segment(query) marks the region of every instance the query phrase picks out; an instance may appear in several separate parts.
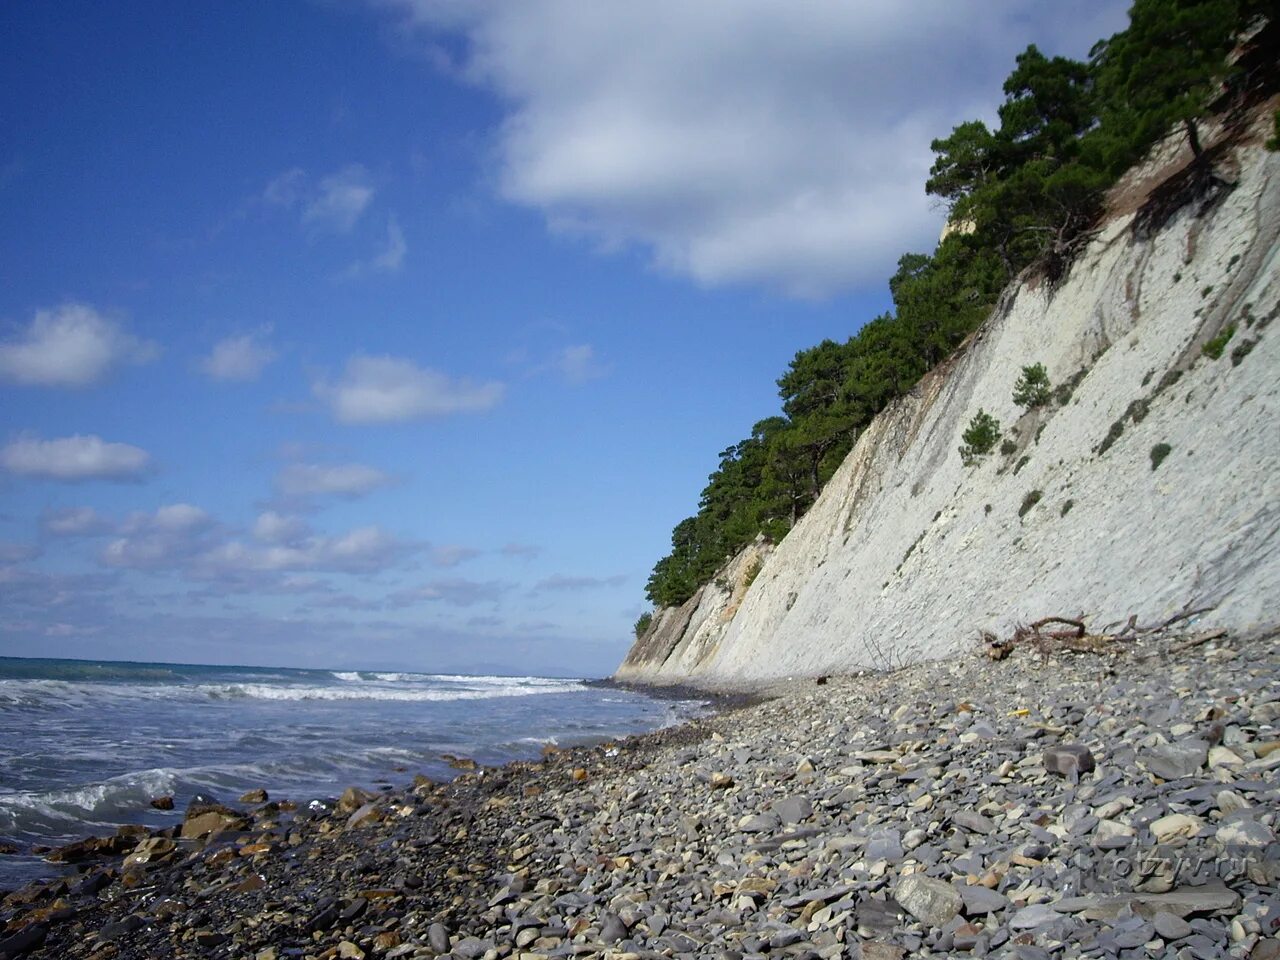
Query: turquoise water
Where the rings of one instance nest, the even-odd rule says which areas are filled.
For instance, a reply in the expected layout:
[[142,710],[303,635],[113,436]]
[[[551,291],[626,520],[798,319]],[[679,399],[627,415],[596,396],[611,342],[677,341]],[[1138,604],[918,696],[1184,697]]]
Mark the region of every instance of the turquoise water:
[[[27,852],[32,844],[55,844],[131,822],[158,826],[179,821],[186,799],[196,792],[233,801],[248,788],[264,787],[274,796],[301,801],[339,794],[347,786],[406,782],[415,772],[446,780],[455,773],[440,756],[445,753],[468,756],[488,765],[539,754],[544,743],[566,745],[656,729],[697,711],[695,703],[652,700],[639,694],[557,678],[443,675],[387,671],[365,672],[0,658],[0,836],[24,852],[0,857],[0,889],[55,869]],[[175,812],[153,810],[151,798],[174,795]]]

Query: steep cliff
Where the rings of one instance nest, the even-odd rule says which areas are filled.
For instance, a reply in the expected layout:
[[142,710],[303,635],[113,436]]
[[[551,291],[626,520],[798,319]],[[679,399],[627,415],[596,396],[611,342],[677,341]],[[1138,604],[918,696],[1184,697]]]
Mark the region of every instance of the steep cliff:
[[[1186,204],[1165,222],[1151,215],[1155,196],[1186,160],[1166,150],[1112,191],[1110,216],[1057,285],[1028,280],[1010,288],[988,321],[958,352],[872,422],[817,502],[774,551],[755,543],[679,609],[661,610],[617,672],[619,679],[716,685],[888,666],[944,655],[973,643],[980,629],[1006,634],[1014,624],[1051,614],[1086,616],[1094,628],[1136,617],[1145,624],[1191,608],[1211,607],[1203,621],[1246,630],[1276,618],[1280,584],[1280,323],[1280,155],[1261,148],[1263,124],[1224,152],[1218,169],[1235,185],[1214,201]],[[958,451],[963,431],[980,407],[1001,421],[1004,443],[974,466],[965,466]],[[1057,390],[1051,403],[1024,411],[1011,396],[1022,367],[1042,363]]]

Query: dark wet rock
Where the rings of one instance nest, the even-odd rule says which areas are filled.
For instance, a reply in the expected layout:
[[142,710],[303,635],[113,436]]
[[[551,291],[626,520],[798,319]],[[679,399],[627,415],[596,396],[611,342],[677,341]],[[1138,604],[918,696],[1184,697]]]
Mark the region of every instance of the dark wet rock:
[[448,932],[444,926],[438,922],[434,922],[429,927],[427,933],[427,941],[432,950],[439,954],[448,953],[450,946],[450,940]]
[[112,872],[105,870],[100,870],[86,875],[73,885],[72,892],[78,896],[90,896],[98,893],[110,885],[113,879]]
[[150,806],[158,810],[167,811],[173,810],[175,806],[174,798],[171,796],[160,796],[151,799],[149,802]]
[[617,915],[612,913],[606,913],[601,915],[600,928],[600,939],[606,943],[616,943],[624,939],[628,935],[627,927]]
[[1095,769],[1096,763],[1091,752],[1084,744],[1060,744],[1049,748],[1043,754],[1042,762],[1045,769],[1051,773],[1070,778],[1079,776]]
[[120,920],[109,923],[102,927],[98,932],[98,939],[104,941],[117,940],[129,936],[146,925],[144,919],[136,915],[128,915]]
[[963,828],[968,831],[984,835],[994,833],[996,829],[995,823],[985,816],[973,810],[965,809],[953,814],[952,823]]
[[781,820],[782,824],[797,824],[809,819],[813,813],[813,806],[807,797],[801,796],[792,796],[777,802],[773,805],[773,811]]
[[1209,744],[1203,740],[1194,739],[1158,746],[1138,756],[1138,763],[1152,774],[1164,780],[1175,780],[1191,776],[1203,767],[1208,757]]
[[260,788],[256,788],[248,791],[240,796],[239,802],[249,804],[263,804],[268,802],[269,796],[267,790]]
[[43,944],[48,934],[48,927],[41,923],[32,923],[7,936],[0,937],[0,956],[7,957],[17,957],[30,952]]
[[885,860],[895,864],[904,858],[901,833],[894,829],[879,830],[868,838],[864,852],[865,859],[869,861]]
[[493,942],[474,937],[467,937],[460,940],[453,948],[453,954],[465,960],[476,960],[481,957],[489,950],[493,948]]
[[1008,898],[997,892],[977,884],[967,884],[959,887],[958,891],[962,899],[965,914],[971,916],[987,914],[1005,909],[1009,904]]
[[1227,913],[1237,908],[1240,902],[1240,896],[1220,881],[1213,881],[1199,886],[1184,886],[1162,893],[1139,893],[1122,895],[1108,899],[1097,906],[1084,912],[1087,918],[1107,920],[1114,919],[1127,911],[1149,918],[1163,912],[1181,918],[1204,913]]

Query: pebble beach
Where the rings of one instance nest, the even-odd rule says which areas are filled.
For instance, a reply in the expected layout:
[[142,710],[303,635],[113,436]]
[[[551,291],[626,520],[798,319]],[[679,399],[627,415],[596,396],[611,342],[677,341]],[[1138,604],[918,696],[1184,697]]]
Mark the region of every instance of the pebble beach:
[[377,792],[351,787],[329,799],[275,797],[268,784],[241,797],[196,799],[179,828],[130,827],[46,853],[68,873],[4,893],[0,957],[151,958],[543,958],[558,957],[895,960],[904,956],[1280,958],[1280,850],[1276,838],[1280,793],[1280,680],[1275,631],[1245,636],[1170,628],[1083,652],[1018,647],[998,661],[982,651],[885,673],[788,681],[678,727],[492,768],[466,769],[452,782],[417,781]]

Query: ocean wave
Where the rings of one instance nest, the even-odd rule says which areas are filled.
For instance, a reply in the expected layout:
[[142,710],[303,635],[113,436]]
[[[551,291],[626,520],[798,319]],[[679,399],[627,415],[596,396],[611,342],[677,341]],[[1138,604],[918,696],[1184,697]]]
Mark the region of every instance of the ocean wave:
[[212,699],[228,699],[245,698],[271,700],[325,700],[329,701],[368,700],[411,702],[448,701],[501,698],[577,691],[586,689],[582,684],[572,681],[561,681],[556,686],[513,683],[477,689],[450,688],[403,688],[391,686],[354,685],[350,686],[281,686],[265,684],[236,683],[199,685],[193,689]]
[[458,677],[447,680],[426,675],[372,673],[358,681],[341,680],[333,685],[242,681],[142,684],[90,682],[86,683],[47,679],[25,680],[0,680],[0,712],[11,711],[73,709],[140,700],[232,699],[340,701],[363,700],[422,702],[485,699],[578,691],[586,688],[578,681],[537,678]]
[[94,827],[112,823],[147,805],[151,798],[172,793],[177,779],[176,771],[163,768],[155,768],[117,777],[98,783],[43,792],[24,792],[0,793],[0,830],[11,833],[51,828],[82,830],[85,826]]

